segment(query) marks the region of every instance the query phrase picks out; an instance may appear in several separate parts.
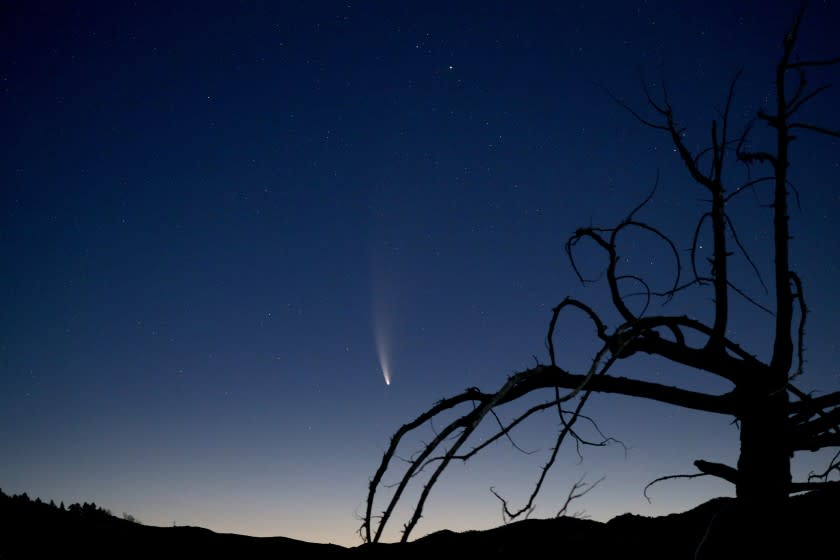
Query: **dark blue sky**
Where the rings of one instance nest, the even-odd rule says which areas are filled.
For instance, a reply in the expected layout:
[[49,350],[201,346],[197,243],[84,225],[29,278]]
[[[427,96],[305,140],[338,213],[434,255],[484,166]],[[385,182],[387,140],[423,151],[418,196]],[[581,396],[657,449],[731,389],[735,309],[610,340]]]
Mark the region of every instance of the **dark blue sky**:
[[[740,126],[772,95],[772,70],[795,9],[792,2],[610,2],[174,2],[18,2],[0,8],[0,331],[0,488],[58,501],[90,501],[152,524],[194,524],[222,531],[354,544],[366,488],[392,431],[438,399],[469,386],[496,388],[508,374],[546,359],[543,340],[551,307],[571,293],[603,306],[603,287],[580,288],[563,253],[563,241],[579,225],[612,225],[649,192],[659,170],[661,187],[643,215],[687,248],[702,201],[665,136],[644,128],[608,98],[600,83],[634,106],[644,107],[639,79],[658,84],[664,75],[693,149],[708,143],[708,122],[722,106],[730,78],[743,67],[734,113]],[[608,479],[577,505],[598,520],[628,511],[649,514],[680,510],[732,489],[705,480],[667,483],[653,489],[653,505],[642,498],[643,485],[659,475],[690,471],[693,458],[735,462],[738,435],[727,419],[600,396],[590,408],[606,432],[629,445],[589,452],[580,466],[571,448],[551,478],[535,515],[551,515],[580,474]],[[805,283],[810,307],[806,389],[838,390],[838,242],[840,151],[837,140],[804,137],[795,144],[792,176],[800,190],[801,212],[793,214],[793,259]],[[523,431],[516,442],[543,452],[526,457],[503,446],[448,474],[426,509],[420,531],[487,527],[500,523],[498,503],[487,487],[523,499],[550,445],[553,418]],[[813,2],[802,29],[801,51],[808,56],[837,56],[840,3]],[[770,215],[761,191],[735,210],[739,233],[765,272]],[[771,340],[766,314],[736,302],[731,337],[764,356]],[[640,236],[622,252],[627,264],[666,282],[671,271],[663,248]],[[700,374],[677,370],[666,363],[635,361],[619,372],[702,389],[717,389]],[[592,336],[572,323],[562,326],[563,364],[582,368]],[[812,104],[810,113],[825,126],[840,126],[836,90]],[[745,290],[770,304],[743,260],[732,258]],[[712,294],[699,290],[678,304],[704,318]],[[388,360],[392,384],[385,386],[379,354]],[[596,271],[602,256],[593,252],[583,268]]]

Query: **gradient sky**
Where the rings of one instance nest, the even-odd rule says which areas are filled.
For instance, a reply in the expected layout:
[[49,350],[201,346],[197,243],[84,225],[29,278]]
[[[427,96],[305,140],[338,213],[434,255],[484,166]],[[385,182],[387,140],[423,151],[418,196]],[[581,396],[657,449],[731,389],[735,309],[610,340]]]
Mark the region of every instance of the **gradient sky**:
[[[570,294],[604,306],[603,285],[580,287],[563,253],[564,240],[578,225],[613,225],[649,192],[659,170],[660,190],[642,214],[687,248],[704,193],[686,177],[666,137],[643,127],[608,98],[600,83],[634,106],[643,107],[640,79],[657,84],[664,74],[691,148],[707,145],[709,120],[722,105],[730,78],[744,67],[733,114],[741,126],[772,94],[772,69],[795,8],[789,1],[648,2],[4,2],[0,10],[0,454],[0,489],[58,501],[89,501],[154,525],[200,525],[219,531],[355,545],[368,483],[394,430],[440,398],[472,386],[494,390],[509,374],[547,359],[543,341],[551,307]],[[695,458],[735,463],[738,437],[730,419],[614,397],[596,397],[589,408],[605,432],[628,445],[588,451],[580,465],[572,447],[564,452],[534,514],[553,516],[575,479],[607,480],[572,507],[602,521],[627,511],[651,515],[682,510],[733,488],[707,479],[662,483],[644,500],[642,487],[656,476],[692,471]],[[837,390],[840,190],[840,142],[805,136],[794,146],[792,176],[800,191],[801,212],[793,212],[793,257],[810,305],[806,389]],[[502,444],[465,466],[455,465],[432,496],[415,536],[439,529],[487,528],[502,522],[490,485],[520,504],[548,453],[557,418],[546,418],[515,435],[518,445],[539,452],[527,457]],[[839,54],[840,2],[814,0],[802,29],[801,52],[813,58]],[[735,209],[740,234],[769,279],[767,193],[758,192]],[[764,357],[771,341],[767,315],[736,301],[730,336]],[[640,359],[615,371],[708,391],[725,389],[703,375]],[[666,283],[672,271],[664,249],[639,236],[621,250],[625,260]],[[561,324],[560,365],[582,368],[593,339],[585,323]],[[815,100],[810,112],[822,125],[840,127],[837,91]],[[763,302],[771,302],[737,255],[732,264],[744,288]],[[698,291],[671,305],[708,317],[709,291]],[[582,253],[583,268],[596,272],[603,255]],[[380,354],[387,360],[392,384],[384,384]],[[808,455],[795,468],[801,474],[814,466]],[[832,75],[814,72],[815,83]]]

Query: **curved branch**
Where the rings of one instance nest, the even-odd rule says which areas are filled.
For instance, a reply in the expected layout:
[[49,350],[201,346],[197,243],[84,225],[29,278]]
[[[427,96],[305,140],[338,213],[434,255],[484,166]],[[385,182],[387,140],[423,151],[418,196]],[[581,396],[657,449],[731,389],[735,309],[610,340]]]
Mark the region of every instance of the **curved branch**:
[[[470,415],[469,423],[463,427],[463,431],[456,441],[447,452],[444,458],[424,486],[411,518],[404,528],[400,542],[406,542],[411,532],[421,517],[423,508],[428,497],[437,480],[460,448],[473,433],[485,415],[497,404],[499,400],[515,382],[513,378],[489,401],[476,409]],[[398,499],[396,496],[389,506],[389,516]],[[384,526],[385,519],[384,516],[377,533],[377,540]],[[426,450],[430,452],[433,446],[429,445]],[[419,464],[419,459],[412,466]],[[408,482],[408,478],[404,478],[404,482]]]
[[553,338],[560,311],[567,307],[574,307],[584,312],[595,325],[598,338],[606,342],[608,338],[606,330],[606,326],[594,310],[586,304],[574,298],[567,297],[552,309],[552,316],[550,321],[546,338],[546,343],[548,348],[551,365],[556,366],[556,359]]
[[565,251],[568,257],[573,270],[580,282],[585,284],[589,281],[584,278],[580,271],[574,258],[572,249],[583,238],[588,237],[592,239],[612,256],[611,248],[607,242],[601,237],[596,228],[589,227],[587,228],[578,228],[572,236],[565,242]]
[[645,486],[643,490],[643,495],[648,502],[649,503],[653,503],[647,493],[650,487],[660,482],[669,480],[678,479],[691,479],[706,476],[708,476],[708,473],[704,473],[700,472],[702,473],[684,474],[668,475],[656,478]]
[[727,214],[725,217],[728,228],[732,235],[734,241],[750,265],[763,288],[765,293],[769,293],[767,287],[756,265],[742,244],[739,239],[734,225]]
[[657,228],[643,222],[628,220],[623,222],[613,230],[611,238],[611,244],[615,247],[615,240],[619,232],[627,227],[636,227],[652,233],[666,243],[670,249],[674,257],[676,266],[676,274],[672,289],[676,288],[679,284],[681,273],[681,260],[676,246],[671,239]]
[[[645,126],[650,128],[667,131],[668,127],[643,118],[640,113],[614,95],[611,91],[601,84],[599,84],[601,87],[614,102],[629,113],[638,121]],[[660,109],[653,101],[649,94],[648,96],[648,102],[660,113],[665,113],[664,109]],[[643,89],[647,95],[647,88],[643,83]]]
[[[581,282],[584,279],[580,273],[574,260],[571,248],[580,240],[584,238],[589,238],[593,240],[607,252],[609,259],[609,263],[607,267],[607,279],[613,305],[626,322],[633,322],[636,318],[622,300],[616,281],[615,275],[615,271],[618,259],[614,242],[615,230],[600,230],[596,228],[589,227],[587,228],[579,228],[570,239],[566,242],[566,251],[570,259],[573,268]],[[600,231],[611,231],[611,240],[608,242],[601,236]]]
[[701,228],[705,220],[711,216],[711,212],[704,212],[701,216],[697,223],[692,240],[690,254],[692,269],[695,279],[698,280],[701,278],[697,270],[696,261],[696,255]]
[[735,343],[724,337],[720,342],[724,348],[737,357],[727,355],[707,346],[695,348],[661,338],[656,334],[654,329],[662,327],[679,326],[693,330],[708,337],[712,337],[712,329],[700,322],[684,316],[655,316],[640,318],[635,327],[649,335],[636,338],[627,351],[628,355],[637,352],[659,355],[680,364],[710,372],[730,381],[734,382],[746,372],[767,368],[753,356],[748,353]]
[[468,390],[463,394],[443,401],[411,422],[401,427],[392,438],[390,446],[384,455],[381,464],[374,477],[370,482],[366,514],[362,527],[366,542],[378,542],[385,526],[410,479],[423,463],[428,455],[457,428],[469,425],[478,408],[452,422],[429,443],[419,457],[412,460],[410,465],[395,492],[386,509],[382,514],[376,533],[372,540],[370,535],[372,514],[372,508],[376,491],[401,439],[407,433],[442,411],[450,409],[458,404],[472,400],[484,400],[478,398],[479,391]]
[[648,195],[635,207],[630,211],[624,221],[625,222],[629,222],[633,221],[634,215],[638,212],[651,201],[656,192],[658,188],[660,176],[658,169],[656,175],[653,187]]
[[727,282],[727,286],[748,302],[771,316],[775,316],[773,311],[767,307],[761,304],[742,290],[730,282]]
[[[585,387],[599,393],[619,394],[647,399],[692,409],[733,416],[736,410],[734,392],[729,392],[717,395],[687,390],[672,386],[624,377],[602,375],[588,379]],[[571,374],[557,367],[545,366],[540,369],[530,370],[534,374],[518,387],[511,391],[511,395],[546,387],[578,388],[586,379],[585,375]]]
[[615,278],[616,283],[623,280],[633,280],[641,284],[645,291],[637,292],[632,292],[623,296],[623,299],[639,296],[645,296],[645,303],[637,316],[641,317],[645,316],[651,302],[652,292],[646,281],[642,278],[636,275],[620,275]]
[[736,196],[748,189],[753,187],[761,183],[774,180],[774,176],[767,176],[752,180],[751,180],[740,186],[731,193],[725,197],[724,201],[727,203]]
[[[490,437],[467,453],[462,455],[455,456],[454,458],[465,462],[484,449],[495,442],[502,437],[509,437],[509,433],[518,425],[534,414],[553,407],[557,404],[557,400],[551,400],[534,406],[528,409],[506,425],[502,427],[497,433]],[[511,441],[515,448],[525,454],[529,455],[533,453],[522,450]],[[428,461],[438,460],[442,460],[442,458],[435,458]]]

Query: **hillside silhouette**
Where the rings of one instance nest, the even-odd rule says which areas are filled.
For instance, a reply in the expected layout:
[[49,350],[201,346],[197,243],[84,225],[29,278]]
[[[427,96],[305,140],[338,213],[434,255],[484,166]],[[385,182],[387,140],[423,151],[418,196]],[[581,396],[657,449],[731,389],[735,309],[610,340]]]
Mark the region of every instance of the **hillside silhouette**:
[[232,534],[220,534],[204,528],[187,526],[159,527],[145,525],[117,517],[93,503],[73,504],[65,508],[29,498],[26,494],[10,496],[0,491],[0,555],[1,559],[66,557],[93,558],[166,558],[185,557],[261,559],[266,558],[315,556],[322,558],[344,557],[345,548],[335,545],[310,543],[282,537],[261,538]]
[[[73,504],[67,507],[30,499],[26,494],[9,496],[0,491],[0,559],[43,557],[128,558],[165,558],[186,557],[254,559],[304,557],[356,559],[401,557],[428,558],[438,554],[499,558],[534,556],[548,552],[588,558],[643,557],[647,559],[693,559],[702,541],[702,558],[738,557],[757,549],[769,531],[783,531],[787,536],[784,553],[803,558],[812,557],[835,546],[834,532],[840,519],[837,508],[840,503],[840,490],[823,490],[794,497],[776,527],[752,526],[753,521],[739,514],[735,500],[730,498],[716,498],[686,512],[657,517],[624,514],[604,523],[580,518],[530,519],[483,531],[452,532],[440,531],[404,544],[370,544],[352,548],[301,541],[283,537],[257,537],[218,533],[199,527],[155,527],[116,517],[93,503]],[[750,539],[733,542],[730,535],[744,535],[745,526]]]

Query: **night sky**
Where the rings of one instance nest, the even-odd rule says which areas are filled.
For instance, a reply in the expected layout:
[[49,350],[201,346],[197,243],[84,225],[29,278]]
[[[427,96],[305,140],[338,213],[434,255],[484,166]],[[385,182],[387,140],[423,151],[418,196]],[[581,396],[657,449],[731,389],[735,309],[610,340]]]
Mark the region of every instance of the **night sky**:
[[[691,149],[705,147],[731,78],[743,67],[732,114],[738,128],[772,97],[773,69],[796,5],[788,1],[608,2],[3,2],[0,19],[0,489],[63,502],[88,501],[155,525],[201,525],[217,531],[355,545],[368,484],[393,431],[439,399],[472,386],[495,391],[509,374],[548,360],[543,341],[552,306],[571,294],[607,310],[603,284],[579,285],[562,248],[576,226],[614,225],[660,181],[656,196],[639,215],[670,233],[681,250],[688,249],[704,193],[685,173],[666,136],[641,126],[605,92],[643,110],[642,80],[657,92],[664,76]],[[571,447],[562,454],[533,515],[552,516],[576,479],[607,480],[571,507],[601,521],[627,511],[650,515],[682,510],[734,488],[708,479],[665,482],[643,497],[643,485],[661,475],[691,472],[694,458],[735,463],[738,433],[729,418],[600,395],[588,407],[603,431],[628,445],[586,451],[582,464]],[[792,212],[792,256],[810,303],[805,390],[840,390],[838,373],[840,141],[804,135],[794,144],[792,173],[802,208]],[[527,456],[502,443],[465,466],[454,465],[431,498],[415,536],[440,529],[486,528],[502,522],[490,485],[519,505],[548,454],[557,418],[547,417],[513,435]],[[840,55],[840,2],[814,0],[803,25],[800,52],[809,59]],[[768,192],[757,190],[733,209],[739,234],[770,283]],[[668,251],[648,236],[629,237],[621,252],[624,263],[667,287],[674,273]],[[772,342],[769,316],[737,299],[729,335],[765,359]],[[727,390],[706,375],[639,358],[613,372],[697,389]],[[595,342],[587,322],[571,320],[559,326],[559,364],[579,372]],[[830,89],[807,112],[823,126],[840,127],[840,92]],[[773,304],[740,255],[731,257],[736,282],[759,301]],[[708,318],[711,289],[693,291],[667,306]],[[605,257],[590,247],[579,254],[583,270],[595,276]],[[839,81],[836,68],[812,73],[813,82]],[[816,465],[805,455],[794,473],[806,473]]]

